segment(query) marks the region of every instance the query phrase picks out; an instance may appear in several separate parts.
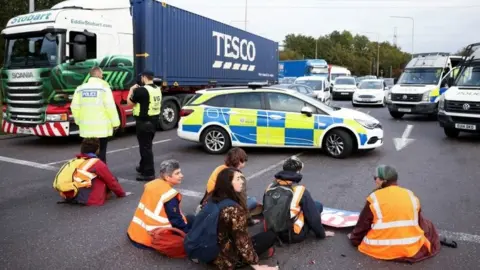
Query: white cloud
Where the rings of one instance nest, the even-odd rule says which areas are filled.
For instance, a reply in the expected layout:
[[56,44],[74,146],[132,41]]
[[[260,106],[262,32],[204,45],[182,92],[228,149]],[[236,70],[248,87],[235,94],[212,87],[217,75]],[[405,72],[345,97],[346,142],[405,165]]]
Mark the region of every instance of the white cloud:
[[[406,16],[414,18],[415,26],[414,45],[414,53],[438,51],[453,52],[471,43],[480,41],[480,37],[473,30],[480,25],[480,2],[476,0],[437,1],[433,0],[372,0],[368,1],[358,0],[298,0],[294,1],[280,0],[247,0],[247,31],[281,42],[287,34],[293,33],[317,36],[330,33],[334,30],[348,30],[352,32],[366,35],[372,40],[377,40],[377,32],[380,36],[380,40],[386,40],[393,43],[394,28],[397,27],[397,43],[404,51],[412,52],[412,20],[391,18],[390,16]],[[168,0],[168,4],[244,29],[245,0]]]

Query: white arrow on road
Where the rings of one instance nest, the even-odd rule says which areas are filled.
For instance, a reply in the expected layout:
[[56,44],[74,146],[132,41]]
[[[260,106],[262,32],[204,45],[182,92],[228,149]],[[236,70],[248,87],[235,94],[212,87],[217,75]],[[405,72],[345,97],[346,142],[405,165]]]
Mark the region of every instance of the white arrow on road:
[[403,134],[401,138],[394,138],[393,140],[396,150],[399,151],[406,147],[409,144],[415,140],[413,139],[408,138],[414,126],[412,125],[407,125]]

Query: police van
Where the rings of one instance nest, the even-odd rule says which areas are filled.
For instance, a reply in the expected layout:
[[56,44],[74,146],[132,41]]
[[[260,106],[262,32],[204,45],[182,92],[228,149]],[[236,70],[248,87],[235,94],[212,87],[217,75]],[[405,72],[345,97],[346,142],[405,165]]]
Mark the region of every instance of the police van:
[[414,55],[412,60],[408,63],[397,84],[393,86],[387,96],[388,109],[392,117],[396,119],[400,119],[406,114],[421,114],[436,117],[438,110],[438,100],[443,93],[448,89],[448,79],[456,74],[453,70],[461,61],[461,56],[452,56],[448,53],[425,53]]
[[452,85],[449,89],[439,100],[439,107],[438,118],[440,126],[444,128],[446,136],[452,138],[459,136],[460,132],[480,133],[480,50],[478,50],[480,43],[476,43],[467,46],[466,53],[467,57],[465,57],[462,63],[459,67],[459,74],[455,80],[451,79],[449,84]]

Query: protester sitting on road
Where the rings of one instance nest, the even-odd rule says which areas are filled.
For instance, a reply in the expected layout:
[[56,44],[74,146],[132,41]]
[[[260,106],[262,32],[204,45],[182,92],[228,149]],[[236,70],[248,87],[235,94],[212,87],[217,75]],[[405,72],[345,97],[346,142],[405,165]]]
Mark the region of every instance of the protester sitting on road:
[[128,195],[123,189],[114,175],[110,171],[105,163],[97,156],[99,152],[100,143],[98,138],[87,138],[82,141],[80,153],[73,159],[64,164],[56,176],[54,181],[53,186],[60,194],[64,199],[64,203],[80,204],[90,206],[102,206],[108,198],[111,190],[118,197],[124,197]]
[[299,184],[303,177],[300,173],[303,168],[303,164],[300,159],[294,156],[286,160],[283,165],[283,170],[279,172],[275,175],[275,180],[266,189],[263,200],[263,213],[265,224],[265,230],[270,230],[278,234],[279,241],[291,243],[298,243],[303,241],[307,238],[310,228],[318,239],[323,239],[327,236],[334,236],[333,232],[325,231],[321,221],[321,214],[323,210],[323,205],[319,202],[315,202],[308,191],[304,186]]
[[[209,196],[214,189],[216,183],[217,177],[220,172],[226,168],[231,167],[240,170],[244,168],[248,160],[248,156],[244,150],[240,148],[231,148],[226,156],[224,164],[219,166],[213,171],[208,180],[205,194],[197,208],[197,213],[199,212],[201,207],[207,200]],[[247,209],[252,210],[256,208],[258,204],[256,198],[252,197],[248,197],[246,194],[246,182],[243,186],[242,195],[246,198],[247,204]],[[255,221],[249,219],[249,222],[259,223]]]
[[169,228],[173,227],[182,231],[188,233],[195,217],[192,215],[185,216],[181,210],[181,206],[182,196],[174,187],[180,184],[183,178],[179,162],[175,160],[166,160],[161,163],[159,168],[160,174],[160,178],[154,180],[144,185],[144,191],[127,232],[129,238],[137,248],[153,248],[152,241],[151,232],[158,228]]
[[435,256],[440,250],[440,244],[439,237],[432,222],[424,218],[421,213],[421,207],[419,199],[415,196],[413,192],[405,188],[398,186],[397,182],[398,176],[397,172],[393,167],[386,165],[381,165],[376,168],[376,172],[374,179],[377,188],[367,197],[365,206],[360,214],[359,219],[352,233],[348,235],[352,244],[357,247],[359,251],[369,256],[379,259],[413,263]]
[[248,212],[245,200],[241,194],[245,183],[241,173],[238,169],[232,168],[226,168],[219,173],[217,179],[211,198],[213,202],[218,203],[225,199],[231,199],[239,204],[223,208],[220,212],[218,223],[218,242],[220,249],[220,253],[212,263],[219,269],[232,269],[249,265],[255,269],[277,269],[279,268],[259,265],[259,255],[269,257],[273,256],[274,252],[273,246],[275,241],[275,234],[271,232],[262,232],[252,237],[249,236],[247,220],[248,218]]

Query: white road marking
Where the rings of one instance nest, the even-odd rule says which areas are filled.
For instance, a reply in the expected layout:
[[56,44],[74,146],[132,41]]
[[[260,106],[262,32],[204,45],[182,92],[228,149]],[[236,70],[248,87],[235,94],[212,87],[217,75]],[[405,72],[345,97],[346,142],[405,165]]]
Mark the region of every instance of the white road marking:
[[52,171],[57,171],[60,169],[55,167],[47,165],[29,161],[12,158],[1,156],[0,157],[0,161],[8,162],[10,163],[22,165],[31,167],[41,169]]
[[277,167],[280,166],[288,159],[295,156],[297,157],[303,154],[303,152],[298,153],[290,157],[280,161],[270,166],[255,173],[251,175],[246,178],[247,182],[271,170],[272,170]]
[[[137,145],[133,146],[119,149],[111,150],[112,151],[107,151],[107,154],[110,154],[125,151],[140,147]],[[67,160],[62,160],[49,163],[45,164],[48,165],[53,165],[66,162],[70,160],[71,159],[65,159]],[[162,140],[153,142],[152,144],[154,145],[166,142],[171,141],[171,139],[165,139],[167,140]]]
[[480,244],[480,235],[466,234],[468,233],[453,232],[442,230],[438,230],[438,233],[442,236],[448,237],[447,238],[447,239],[455,241],[471,242],[473,243]]

